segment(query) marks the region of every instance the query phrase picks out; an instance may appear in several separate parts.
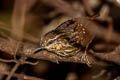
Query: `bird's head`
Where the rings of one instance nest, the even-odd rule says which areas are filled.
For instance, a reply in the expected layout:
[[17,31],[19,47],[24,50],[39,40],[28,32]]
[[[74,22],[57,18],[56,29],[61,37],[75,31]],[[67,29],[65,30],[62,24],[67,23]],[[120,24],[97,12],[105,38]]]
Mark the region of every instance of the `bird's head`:
[[65,36],[64,33],[59,33],[53,30],[53,31],[48,32],[43,38],[41,41],[40,46],[40,47],[35,50],[34,53],[37,53],[44,50],[55,53],[59,53],[59,52],[64,45],[65,42],[68,42],[63,38],[61,38]]

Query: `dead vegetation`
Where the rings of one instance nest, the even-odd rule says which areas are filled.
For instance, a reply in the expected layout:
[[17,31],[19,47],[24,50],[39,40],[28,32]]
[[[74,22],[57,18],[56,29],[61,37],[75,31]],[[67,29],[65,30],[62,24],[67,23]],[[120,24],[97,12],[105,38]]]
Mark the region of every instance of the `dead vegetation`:
[[[52,80],[60,80],[64,79],[67,80],[90,80],[88,79],[95,80],[112,80],[116,77],[120,75],[119,71],[120,71],[120,36],[120,27],[119,29],[120,23],[119,25],[120,15],[117,13],[120,13],[120,5],[119,0],[94,0],[94,3],[90,0],[1,0],[0,2],[4,4],[1,6],[0,19],[0,56],[0,80]],[[90,31],[95,34],[95,37],[89,47],[88,52],[88,58],[91,64],[91,67],[89,67],[79,60],[80,56],[79,54],[76,55],[72,57],[59,57],[46,51],[43,51],[38,54],[34,54],[33,52],[38,46],[39,48],[40,41],[42,36],[49,31],[56,28],[58,25],[67,20],[76,17],[78,17],[83,20],[83,24],[86,24],[86,20],[83,19],[88,18],[96,14],[97,14],[101,15],[95,19],[95,20],[88,23],[87,26]],[[70,67],[69,71],[65,70]],[[52,64],[53,68],[50,68]],[[56,78],[55,77],[55,76],[60,76]],[[66,72],[64,74],[64,69]],[[65,76],[61,74],[63,74],[67,75]],[[60,72],[60,70],[63,71],[63,72]],[[118,79],[117,77],[115,80]],[[33,65],[35,66],[30,66]],[[65,68],[60,68],[63,67]]]

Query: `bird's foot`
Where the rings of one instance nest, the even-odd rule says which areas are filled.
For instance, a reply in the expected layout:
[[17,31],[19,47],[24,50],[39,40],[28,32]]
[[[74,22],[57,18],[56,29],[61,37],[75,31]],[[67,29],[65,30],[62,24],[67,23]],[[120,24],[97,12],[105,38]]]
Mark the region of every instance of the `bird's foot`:
[[87,56],[86,52],[82,55],[81,59],[81,63],[82,62],[86,64],[90,67],[92,66]]

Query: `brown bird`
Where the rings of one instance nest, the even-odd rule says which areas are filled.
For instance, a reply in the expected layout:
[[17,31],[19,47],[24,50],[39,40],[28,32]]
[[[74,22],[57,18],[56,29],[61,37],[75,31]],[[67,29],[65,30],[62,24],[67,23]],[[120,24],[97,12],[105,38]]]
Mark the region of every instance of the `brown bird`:
[[40,48],[36,49],[35,52],[36,53],[42,50],[46,50],[55,54],[61,57],[70,57],[75,55],[79,53],[83,55],[83,58],[80,58],[86,60],[85,58],[86,56],[86,52],[83,54],[79,52],[83,51],[87,51],[84,49],[87,49],[88,45],[89,45],[93,38],[93,34],[88,30],[86,26],[87,26],[87,25],[90,20],[90,18],[86,18],[83,20],[82,20],[79,18],[76,18],[66,21],[60,25],[55,29],[51,31],[46,34],[45,35],[42,40]]

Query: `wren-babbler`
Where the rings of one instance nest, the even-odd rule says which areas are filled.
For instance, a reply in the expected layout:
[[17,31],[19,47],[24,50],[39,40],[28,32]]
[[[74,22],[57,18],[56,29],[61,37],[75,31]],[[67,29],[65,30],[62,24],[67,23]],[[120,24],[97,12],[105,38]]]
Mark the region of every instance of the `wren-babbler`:
[[[84,20],[79,19],[81,18],[73,18],[75,19],[68,20],[63,23],[60,25],[55,29],[47,33],[46,33],[41,42],[40,48],[36,49],[34,53],[36,53],[42,50],[46,50],[55,54],[61,57],[69,57],[73,56],[77,54],[82,54],[83,56],[83,57],[79,59],[82,59],[86,60],[85,57],[86,57],[85,54],[86,56],[85,48],[86,50],[89,44],[92,40],[93,39],[93,35],[87,28],[88,24],[90,20],[89,18],[83,18]],[[83,54],[79,52],[84,51]]]

